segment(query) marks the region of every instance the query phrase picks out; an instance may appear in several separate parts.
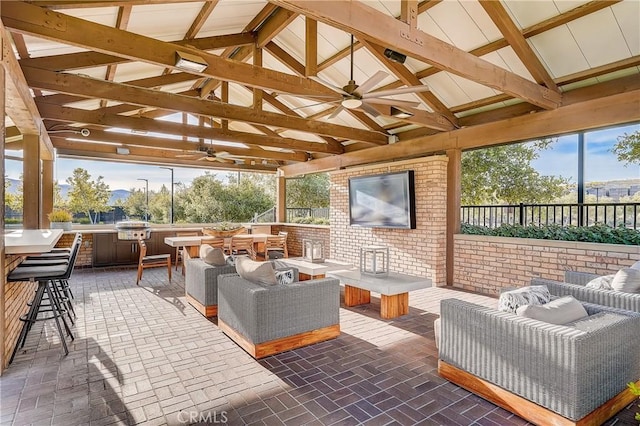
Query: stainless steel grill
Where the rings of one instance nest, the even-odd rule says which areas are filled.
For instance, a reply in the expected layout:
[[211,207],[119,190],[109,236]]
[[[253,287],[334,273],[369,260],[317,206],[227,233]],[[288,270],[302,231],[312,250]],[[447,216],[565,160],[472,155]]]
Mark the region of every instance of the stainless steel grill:
[[150,237],[150,226],[148,222],[142,221],[122,221],[116,223],[116,227],[118,239],[122,240],[126,240],[149,239]]

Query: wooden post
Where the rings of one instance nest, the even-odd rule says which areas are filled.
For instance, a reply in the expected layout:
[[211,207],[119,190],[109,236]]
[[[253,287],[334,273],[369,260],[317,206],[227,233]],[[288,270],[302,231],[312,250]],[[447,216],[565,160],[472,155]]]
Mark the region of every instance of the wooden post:
[[454,275],[454,235],[460,232],[461,185],[461,149],[452,149],[445,152],[449,160],[447,167],[447,218],[446,241],[446,281],[449,286],[453,285]]
[[282,223],[286,222],[286,178],[282,176],[277,176],[276,181],[276,220],[278,223]]
[[41,209],[41,179],[40,156],[40,143],[38,135],[30,134],[25,134],[23,138],[23,229],[38,229],[40,225]]
[[47,214],[53,211],[54,201],[54,179],[53,166],[54,162],[51,160],[42,160],[42,214],[40,223],[40,227],[46,229],[51,225]]
[[[5,252],[4,237],[0,241],[0,269],[3,275],[3,284],[0,290],[0,376],[4,370],[5,362],[4,356],[5,348],[5,292],[6,286],[5,257]],[[6,117],[5,108],[5,97],[6,91],[5,72],[5,68],[0,65],[0,113],[2,117]],[[4,118],[0,121],[0,148],[0,173],[4,179],[5,171],[4,158],[5,136],[5,121]],[[4,230],[5,192],[4,185],[0,185],[0,204],[2,213],[0,216],[0,228]],[[3,46],[2,33],[0,31],[0,64],[4,62],[2,44]]]
[[[253,108],[257,110],[262,110],[263,93],[262,89],[258,88],[253,88]],[[260,67],[262,67],[263,57],[262,50],[259,46],[254,46],[253,53],[253,65]]]

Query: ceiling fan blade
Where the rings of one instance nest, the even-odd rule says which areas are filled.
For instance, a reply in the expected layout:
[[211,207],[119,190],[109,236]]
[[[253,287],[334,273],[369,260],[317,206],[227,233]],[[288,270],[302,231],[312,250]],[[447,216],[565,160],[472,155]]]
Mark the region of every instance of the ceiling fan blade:
[[389,74],[383,71],[379,70],[371,77],[360,85],[356,91],[356,93],[361,94],[365,94],[375,87],[378,84],[388,77]]
[[293,108],[290,109],[293,111],[311,107],[327,104],[340,102],[342,100],[338,99],[335,99],[337,100],[325,101],[316,103],[308,105],[304,105],[299,107]]
[[191,152],[186,152],[182,154],[176,154],[175,157],[178,158],[189,158],[198,157],[202,158],[204,154],[205,153]]
[[419,102],[411,101],[400,100],[390,99],[374,98],[369,99],[365,99],[366,103],[383,105],[387,105],[399,107],[407,107],[414,108],[419,106],[420,104]]
[[341,105],[340,105],[326,118],[331,119],[332,119],[338,116],[345,108]]
[[411,93],[419,93],[431,90],[428,85],[421,85],[419,86],[411,86],[402,88],[386,90],[379,91],[367,93],[362,96],[363,99],[374,98],[404,94]]
[[370,115],[375,118],[376,117],[380,116],[380,114],[375,108],[370,105],[366,104],[368,103],[363,103],[360,107],[362,110]]
[[349,96],[350,94],[345,91],[340,87],[334,85],[324,80],[317,76],[310,76],[309,78],[314,81],[330,89],[335,91],[340,94]]

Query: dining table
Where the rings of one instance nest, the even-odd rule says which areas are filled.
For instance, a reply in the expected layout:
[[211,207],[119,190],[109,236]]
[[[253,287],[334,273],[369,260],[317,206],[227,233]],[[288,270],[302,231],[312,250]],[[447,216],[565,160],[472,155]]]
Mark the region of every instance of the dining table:
[[[207,235],[203,235],[201,236],[187,236],[165,237],[164,243],[172,247],[185,247],[190,257],[199,257],[199,249],[204,238],[205,240],[215,238]],[[254,234],[241,234],[236,236],[247,237],[253,239],[254,248],[256,251],[260,251],[260,244],[264,244],[267,238],[271,234],[259,233]],[[225,237],[225,247],[229,247],[230,242],[232,237]]]

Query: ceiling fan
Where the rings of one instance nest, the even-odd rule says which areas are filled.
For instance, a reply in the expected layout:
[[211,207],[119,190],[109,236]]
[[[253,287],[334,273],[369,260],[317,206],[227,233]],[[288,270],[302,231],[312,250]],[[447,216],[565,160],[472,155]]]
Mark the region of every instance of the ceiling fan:
[[398,108],[416,108],[420,102],[391,99],[385,97],[410,93],[417,93],[428,91],[429,87],[425,85],[415,86],[371,92],[374,87],[388,77],[388,73],[380,70],[360,85],[356,84],[354,77],[354,38],[351,34],[350,57],[351,62],[350,73],[350,79],[348,83],[341,88],[323,80],[315,75],[309,78],[331,89],[341,95],[342,99],[324,101],[313,104],[300,107],[293,109],[301,109],[324,104],[334,103],[338,103],[339,105],[328,118],[334,118],[345,109],[359,109],[375,117],[380,115],[379,111],[372,106],[376,104],[383,105],[388,105]]
[[205,160],[208,161],[215,161],[225,163],[235,163],[234,159],[227,158],[229,155],[229,153],[225,151],[216,151],[212,148],[204,145],[200,145],[197,150],[191,151],[186,151],[182,154],[175,155],[178,158],[191,158],[198,157],[194,160],[199,161]]

